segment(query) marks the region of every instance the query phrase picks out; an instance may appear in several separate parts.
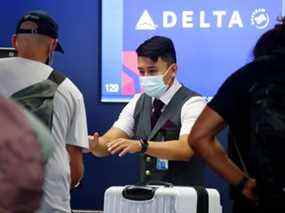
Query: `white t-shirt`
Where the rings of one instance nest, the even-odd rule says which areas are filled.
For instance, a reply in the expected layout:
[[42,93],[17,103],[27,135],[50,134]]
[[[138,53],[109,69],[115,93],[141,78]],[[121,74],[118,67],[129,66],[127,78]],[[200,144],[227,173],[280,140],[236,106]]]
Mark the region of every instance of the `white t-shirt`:
[[[200,96],[193,96],[183,104],[181,111],[181,123],[180,136],[185,135],[190,133],[195,122],[203,110],[206,105],[206,102],[204,98]],[[135,122],[134,115],[136,104],[142,94],[136,94],[131,100],[124,108],[121,112],[118,120],[114,123],[113,127],[119,128],[123,131],[130,137],[134,137],[134,128]],[[171,87],[159,98],[165,105],[162,111],[164,110],[178,90],[183,86],[176,80],[175,80]]]
[[[55,149],[53,155],[47,164],[42,207],[40,212],[70,212],[70,173],[69,156],[65,145],[73,145],[85,149],[89,149],[85,107],[83,97],[78,88],[72,83],[70,79],[66,78],[58,87],[54,99],[54,108],[52,134]],[[4,58],[0,59],[0,94],[7,97],[11,96],[12,94],[29,86],[47,79],[54,68],[39,62],[18,57],[13,58]]]

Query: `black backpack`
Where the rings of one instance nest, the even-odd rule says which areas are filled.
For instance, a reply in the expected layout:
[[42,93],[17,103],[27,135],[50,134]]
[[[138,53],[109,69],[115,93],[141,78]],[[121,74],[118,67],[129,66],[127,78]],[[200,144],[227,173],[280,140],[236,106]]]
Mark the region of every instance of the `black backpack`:
[[48,78],[49,79],[44,80],[40,82],[27,87],[13,94],[11,97],[14,100],[31,112],[40,120],[51,130],[52,126],[53,110],[53,102],[54,96],[58,87],[64,80],[65,76],[60,73],[56,71],[52,71]]
[[250,144],[250,150],[249,152],[253,160],[256,167],[256,172],[257,188],[259,196],[261,197],[274,199],[281,196],[284,197],[285,191],[285,80],[281,73],[272,73],[273,75],[254,84],[249,91],[251,99],[250,136],[251,137]]

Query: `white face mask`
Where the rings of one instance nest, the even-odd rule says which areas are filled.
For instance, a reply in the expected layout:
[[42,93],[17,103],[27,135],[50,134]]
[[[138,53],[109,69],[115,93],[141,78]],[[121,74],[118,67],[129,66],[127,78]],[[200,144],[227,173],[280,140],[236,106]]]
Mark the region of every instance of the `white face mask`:
[[167,90],[168,86],[166,85],[165,84],[163,80],[163,75],[158,75],[154,76],[141,76],[140,78],[140,82],[141,86],[144,90],[144,92],[148,95],[152,97],[158,98]]

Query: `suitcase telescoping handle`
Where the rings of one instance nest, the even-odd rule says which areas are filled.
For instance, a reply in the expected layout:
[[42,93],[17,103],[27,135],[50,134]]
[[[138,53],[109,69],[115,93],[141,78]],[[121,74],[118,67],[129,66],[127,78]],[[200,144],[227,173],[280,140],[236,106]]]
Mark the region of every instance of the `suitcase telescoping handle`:
[[[123,191],[123,197],[129,200],[143,201],[144,200],[151,200],[153,197],[157,188],[158,187],[153,187],[156,186],[162,186],[169,187],[173,187],[173,184],[168,182],[153,180],[153,181],[149,181],[145,184],[140,183],[140,184],[130,186],[126,186]],[[155,185],[153,186],[150,185]]]
[[149,181],[145,184],[143,184],[141,183],[136,185],[126,186],[123,191],[122,194],[124,198],[131,200],[140,201],[151,200],[153,197],[157,188],[158,187],[150,186],[153,185],[158,186],[173,187],[173,184],[167,182],[161,181]]
[[126,186],[123,191],[122,194],[124,198],[131,200],[140,201],[151,200],[153,197],[155,193],[156,188],[149,186],[142,186],[136,185],[132,185],[130,186]]

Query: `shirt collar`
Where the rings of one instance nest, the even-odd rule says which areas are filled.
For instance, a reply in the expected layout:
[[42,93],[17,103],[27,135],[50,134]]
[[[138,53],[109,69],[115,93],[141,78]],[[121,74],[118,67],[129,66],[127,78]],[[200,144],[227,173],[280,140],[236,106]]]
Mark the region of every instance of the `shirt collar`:
[[22,63],[25,63],[33,65],[38,68],[38,70],[45,72],[50,72],[54,69],[52,67],[48,65],[38,61],[25,58],[21,57],[16,57],[14,58],[19,58],[17,59],[22,61]]
[[182,85],[176,80],[178,79],[174,79],[174,81],[170,88],[158,98],[161,100],[165,105],[167,105],[175,94],[181,87]]

